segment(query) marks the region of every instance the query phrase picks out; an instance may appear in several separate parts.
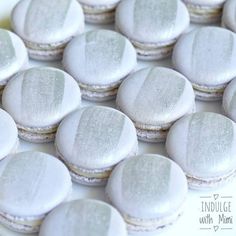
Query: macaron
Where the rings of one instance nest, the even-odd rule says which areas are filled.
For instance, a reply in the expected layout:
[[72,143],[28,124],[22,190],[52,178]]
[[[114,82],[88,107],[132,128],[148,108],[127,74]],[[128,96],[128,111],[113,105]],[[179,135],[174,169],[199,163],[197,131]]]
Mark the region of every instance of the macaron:
[[223,95],[222,106],[223,104],[223,109],[226,115],[232,119],[232,120],[236,122],[236,79],[233,79],[228,85],[225,90]]
[[100,1],[94,0],[78,0],[82,7],[85,15],[85,21],[89,23],[102,24],[113,23],[115,18],[115,10],[120,0],[98,0]]
[[75,0],[25,0],[20,0],[12,11],[11,20],[12,28],[24,41],[28,50],[30,58],[40,60],[57,60],[62,58],[63,51],[67,43],[75,36],[83,32],[84,28],[84,17],[82,9],[79,3]]
[[108,181],[106,188],[106,193],[111,202],[118,210],[122,215],[127,224],[127,227],[130,232],[145,232],[158,231],[174,223],[184,211],[184,205],[187,195],[187,180],[181,168],[175,163],[169,159],[159,155],[151,154],[144,154],[139,156],[133,157],[122,162],[114,169]]
[[81,96],[79,87],[74,79],[65,72],[58,69],[47,67],[37,67],[26,70],[18,74],[8,83],[3,92],[2,99],[3,108],[13,117],[17,125],[20,137],[26,141],[40,143],[53,141],[55,136],[56,130],[61,120],[68,114],[79,107],[81,100]]
[[208,101],[221,99],[223,95],[223,92],[228,83],[236,76],[236,35],[230,31],[219,27],[202,27],[184,35],[180,38],[174,48],[172,61],[175,69],[187,77],[193,85],[197,99]]
[[177,0],[130,0],[128,1],[124,0],[117,6],[115,21],[116,30],[128,37],[135,47],[139,58],[145,60],[152,60],[161,59],[167,57],[171,54],[174,45],[180,35],[188,28],[190,19],[186,6],[181,1]]
[[8,154],[13,153],[15,152],[18,146],[18,134],[17,127],[14,121],[10,115],[4,111],[5,110],[0,109],[0,160],[7,156]]
[[3,29],[0,29],[0,72],[1,70],[0,77],[0,95],[1,95],[4,88],[7,83],[13,75],[17,73],[21,70],[25,69],[28,64],[28,56],[26,48],[22,40],[15,34]]
[[228,118],[220,114],[207,112],[200,112],[184,117],[177,121],[171,128],[167,136],[166,145],[167,152],[172,159],[180,165],[186,174],[190,188],[199,189],[205,189],[218,187],[232,180],[236,175],[236,124]]
[[39,236],[50,236],[54,235],[61,236],[112,236],[116,235],[123,236],[127,236],[127,232],[125,223],[123,219],[116,209],[106,203],[100,201],[89,199],[81,199],[62,204],[52,211],[46,218],[41,226]]
[[215,23],[220,21],[221,20],[223,5],[226,0],[182,0],[186,5],[188,9],[190,14],[191,22],[200,23]]
[[28,152],[23,152],[12,155],[10,155],[0,162],[0,184],[1,188],[0,197],[0,223],[14,231],[25,233],[29,233],[38,232],[41,223],[47,213],[65,200],[71,189],[71,181],[69,173],[66,167],[59,160],[48,154],[30,151]]
[[194,92],[190,83],[185,77],[172,69],[161,67],[152,67],[148,68],[142,69],[130,75],[121,85],[118,91],[116,102],[117,108],[123,112],[133,121],[137,131],[138,138],[143,141],[152,142],[160,142],[165,140],[169,128],[179,118],[187,114],[195,111],[195,105]]
[[236,32],[236,22],[235,18],[236,12],[236,1],[234,0],[227,0],[225,4],[224,5],[222,20],[222,26],[234,32]]
[[103,101],[112,99],[116,96],[117,90],[122,81],[127,75],[133,71],[137,63],[136,54],[135,50],[130,42],[120,34],[113,31],[105,30],[93,30],[95,31],[90,31],[75,38],[69,43],[65,50],[63,57],[63,65],[66,71],[74,77],[78,82],[84,99],[95,101]]
[[76,182],[87,185],[104,185],[106,182],[114,166],[124,159],[134,155],[137,153],[137,138],[135,128],[131,120],[122,113],[112,108],[100,106],[90,106],[78,110],[66,117],[61,123],[57,131],[55,143],[58,155],[67,166],[70,171],[73,180]]

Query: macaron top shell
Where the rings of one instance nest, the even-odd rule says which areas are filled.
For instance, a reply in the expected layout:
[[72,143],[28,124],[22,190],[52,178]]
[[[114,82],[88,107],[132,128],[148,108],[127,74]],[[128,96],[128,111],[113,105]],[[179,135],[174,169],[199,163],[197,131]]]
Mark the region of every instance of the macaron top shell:
[[175,0],[130,0],[128,1],[121,1],[116,10],[116,25],[120,31],[132,40],[143,43],[155,43],[153,44],[162,43],[167,43],[178,38],[181,33],[188,27],[189,23],[189,15],[186,7],[181,1]]
[[213,6],[217,4],[219,4],[219,5],[224,3],[226,0],[183,0],[183,2],[190,3],[195,5],[206,6]]
[[235,33],[236,31],[236,22],[235,18],[236,12],[236,1],[234,0],[229,0],[225,3],[224,7],[222,19],[223,24],[228,28],[234,31]]
[[236,160],[235,156],[236,152],[236,126],[234,122],[223,115],[207,112],[199,112],[182,118],[175,123],[171,128],[168,134],[166,144],[167,151],[170,157],[182,167],[184,171],[188,176],[203,179],[209,179],[226,175],[230,172],[236,169]]
[[1,187],[0,198],[0,212],[12,215],[13,216],[26,217],[30,217],[42,215],[46,213],[63,201],[71,188],[71,181],[69,173],[66,167],[58,160],[50,155],[39,152],[22,152],[9,156],[0,162],[0,183]]
[[116,4],[121,1],[119,0],[98,0],[100,1],[96,0],[78,0],[80,3],[89,5],[98,6],[102,5],[104,6]]
[[138,71],[130,75],[121,85],[118,91],[117,98],[117,106],[136,123],[156,126],[166,124],[174,121],[187,113],[192,111],[195,103],[194,100],[194,93],[191,85],[186,78],[177,72],[171,69],[159,67],[155,67],[151,68],[146,68]]
[[236,121],[236,78],[229,83],[224,92],[223,99],[223,103],[222,101],[223,107],[223,108],[225,112],[232,120]]
[[1,70],[0,77],[0,85],[3,80],[7,79],[16,73],[25,66],[28,62],[28,56],[27,51],[24,44],[20,38],[18,36],[11,32],[3,29],[0,29],[0,72]]
[[48,215],[41,226],[39,236],[49,236],[53,235],[62,236],[76,236],[81,235],[98,236],[112,236],[116,235],[123,236],[127,236],[126,226],[122,218],[115,208],[105,203],[95,200],[85,199],[77,200],[63,204],[59,206]]
[[100,106],[93,106],[80,109],[71,114],[62,121],[58,129],[56,136],[56,144],[58,151],[64,160],[69,163],[79,167],[88,169],[105,168],[113,166],[125,158],[130,154],[137,150],[133,150],[137,145],[136,131],[131,120],[122,113],[114,109]]
[[26,127],[41,128],[57,125],[65,115],[76,109],[80,105],[81,97],[79,86],[73,78],[65,72],[58,69],[47,67],[40,67],[36,68],[32,68],[21,73],[20,73],[8,83],[4,90],[2,98],[3,107],[12,116],[16,123]]
[[64,52],[63,60],[63,64],[66,70],[77,80],[81,83],[96,86],[101,86],[116,83],[122,79],[126,76],[133,70],[137,63],[135,50],[130,42],[126,38],[119,34],[115,32],[107,30],[97,30],[93,31],[90,31],[86,33],[75,38],[69,43]]
[[176,69],[187,77],[191,82],[199,85],[212,86],[216,86],[221,85],[227,83],[236,76],[236,35],[230,31],[222,28],[216,27],[202,27],[202,28],[194,30],[180,37],[180,38],[174,48],[173,55],[173,62],[175,69]]
[[75,0],[32,0],[21,0],[16,6],[13,11],[11,21],[13,30],[21,37],[25,40],[31,42],[41,44],[48,44],[59,43],[69,39],[73,36],[83,32],[84,28],[84,17],[82,9],[79,3]]
[[185,200],[187,193],[187,181],[185,176],[180,167],[169,159],[159,155],[147,154],[138,156],[129,158],[115,167],[108,181],[106,191],[113,205],[124,215],[128,215],[142,220],[157,219],[171,215],[180,209]]
[[16,125],[14,121],[10,115],[4,111],[5,110],[0,109],[0,160],[9,154],[15,147],[17,143],[18,135],[18,133]]

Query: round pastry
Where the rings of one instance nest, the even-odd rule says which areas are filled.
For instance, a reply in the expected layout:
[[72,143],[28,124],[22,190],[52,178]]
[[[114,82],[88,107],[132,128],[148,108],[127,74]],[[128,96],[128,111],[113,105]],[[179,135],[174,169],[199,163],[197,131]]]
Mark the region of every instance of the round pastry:
[[234,32],[236,32],[236,22],[235,18],[236,12],[236,1],[234,0],[227,0],[225,4],[224,5],[222,20],[222,26],[229,29]]
[[56,133],[57,127],[61,120],[68,114],[80,106],[81,99],[80,90],[75,80],[65,72],[58,69],[47,67],[39,67],[37,68],[32,68],[16,75],[15,78],[8,83],[3,92],[2,99],[3,107],[13,118],[17,124],[20,137],[27,141],[40,143],[53,141]]
[[23,39],[25,43],[31,58],[39,60],[57,60],[62,58],[63,51],[67,43],[75,36],[83,32],[84,28],[84,17],[82,9],[79,3],[75,0],[20,0],[12,11],[11,22],[13,30]]
[[56,135],[56,146],[59,157],[62,159],[69,169],[73,180],[79,183],[90,185],[104,185],[106,182],[114,166],[124,159],[137,153],[137,146],[138,146],[135,128],[131,120],[122,113],[114,109],[100,106],[94,106],[81,109],[78,110],[68,116],[61,122]]

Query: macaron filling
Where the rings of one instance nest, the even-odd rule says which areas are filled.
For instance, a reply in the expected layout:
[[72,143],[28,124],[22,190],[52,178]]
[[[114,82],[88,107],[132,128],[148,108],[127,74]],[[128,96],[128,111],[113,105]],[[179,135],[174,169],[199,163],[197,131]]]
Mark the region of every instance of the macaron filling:
[[22,232],[38,232],[39,230],[39,228],[43,220],[46,215],[35,216],[31,216],[23,217],[15,216],[2,212],[0,212],[0,220],[8,227],[13,230],[17,229],[17,231]]
[[105,13],[113,11],[115,11],[115,9],[118,4],[118,3],[103,5],[91,5],[83,3],[80,3],[83,9],[85,14],[98,14]]

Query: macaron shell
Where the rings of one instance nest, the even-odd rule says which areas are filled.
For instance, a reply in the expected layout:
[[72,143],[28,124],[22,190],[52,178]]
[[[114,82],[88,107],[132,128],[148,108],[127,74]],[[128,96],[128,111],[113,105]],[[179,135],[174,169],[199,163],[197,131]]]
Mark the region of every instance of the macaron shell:
[[126,76],[133,70],[137,63],[135,50],[131,44],[126,38],[119,34],[115,32],[106,30],[94,30],[96,31],[91,31],[77,37],[71,41],[64,51],[63,64],[65,68],[75,79],[81,83],[88,85],[99,86],[97,87],[112,84],[118,82]]
[[28,62],[28,56],[27,51],[24,44],[20,38],[18,36],[11,32],[3,29],[0,29],[0,72],[1,70],[0,77],[0,84],[5,80],[10,78],[13,75],[22,69]]
[[224,92],[222,104],[225,112],[232,120],[236,121],[236,78],[229,83]]
[[210,87],[219,85],[227,83],[236,76],[236,36],[231,32],[225,29],[217,27],[202,27],[202,28],[195,30],[182,36],[178,41],[174,48],[172,61],[176,70],[177,70],[187,77],[191,82],[201,85],[205,85]]
[[196,5],[210,6],[214,6],[219,4],[219,5],[223,4],[226,0],[183,0],[183,2],[190,3]]
[[108,181],[106,189],[107,194],[112,203],[122,214],[137,218],[141,220],[153,219],[159,219],[172,214],[180,208],[185,200],[187,192],[187,182],[185,176],[180,167],[170,160],[158,155],[146,154],[145,155],[133,157],[122,162],[114,169]]
[[117,4],[117,3],[121,1],[119,0],[98,0],[100,1],[94,0],[78,0],[79,2],[85,4],[89,5],[93,5],[94,7],[99,6],[105,6],[109,5],[108,6],[112,4]]
[[18,138],[18,133],[16,125],[14,121],[10,115],[1,109],[0,110],[0,153],[0,160],[5,157],[13,151],[16,146]]
[[126,226],[122,218],[118,212],[114,208],[107,204],[99,201],[86,199],[69,202],[61,205],[48,215],[41,227],[39,236],[49,236],[53,235],[62,236],[75,236],[79,235],[100,236],[112,236],[116,235],[123,236],[127,236]]
[[44,214],[51,210],[65,199],[71,188],[71,181],[69,173],[66,167],[57,159],[47,154],[38,152],[23,152],[13,155],[11,155],[4,159],[0,164],[0,182],[1,186],[0,199],[0,211],[15,216],[23,217],[43,215]]
[[171,69],[159,67],[153,67],[140,70],[130,75],[121,85],[118,91],[117,98],[117,106],[137,124],[137,123],[145,125],[160,126],[174,121],[192,110],[194,105],[194,93],[191,85],[185,77]]
[[236,22],[235,18],[236,12],[236,1],[232,0],[228,0],[224,5],[224,7],[222,19],[222,24],[227,28],[235,32],[236,32]]
[[218,178],[227,174],[236,169],[236,161],[235,157],[236,149],[236,136],[235,138],[236,127],[235,123],[226,117],[220,114],[205,112],[200,112],[192,115],[186,116],[177,121],[171,128],[167,136],[166,147],[168,153],[171,158],[181,166],[184,171],[189,177],[193,177],[205,180],[210,179]]
[[184,4],[180,1],[174,0],[131,0],[127,1],[121,1],[117,8],[116,13],[116,25],[120,31],[132,40],[144,43],[165,43],[171,40],[175,39],[188,27],[189,23],[189,15],[187,9]]
[[33,68],[25,71],[19,74],[7,84],[3,92],[2,101],[4,109],[11,114],[16,123],[26,127],[35,127],[37,128],[46,127],[58,124],[64,116],[77,108],[80,104],[81,99],[80,90],[75,80],[65,72],[54,68],[46,67],[41,67],[37,68]]
[[17,4],[12,13],[12,17],[11,21],[13,30],[25,40],[31,42],[42,44],[46,44],[57,43],[78,34],[83,32],[84,28],[84,18],[82,8],[76,0],[40,0],[42,1],[34,0],[22,0]]
[[111,108],[99,106],[87,107],[76,111],[63,120],[58,129],[56,137],[56,146],[63,159],[66,162],[82,168],[91,169],[107,168],[113,166],[132,153],[137,145],[137,141],[136,132],[133,123],[122,113]]

